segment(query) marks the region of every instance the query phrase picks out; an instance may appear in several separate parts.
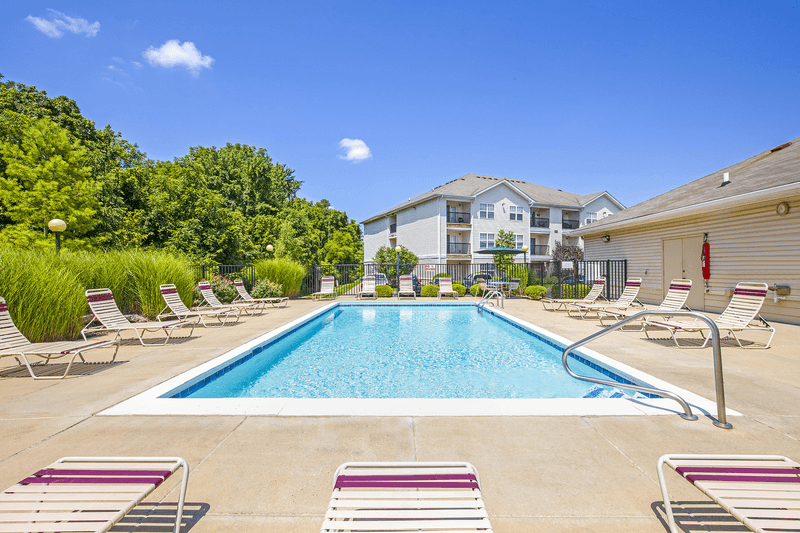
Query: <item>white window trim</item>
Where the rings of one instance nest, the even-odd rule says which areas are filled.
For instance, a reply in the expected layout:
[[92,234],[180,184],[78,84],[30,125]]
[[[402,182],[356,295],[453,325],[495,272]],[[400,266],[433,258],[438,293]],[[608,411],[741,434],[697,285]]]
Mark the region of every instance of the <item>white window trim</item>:
[[479,219],[494,219],[494,203],[479,203]]

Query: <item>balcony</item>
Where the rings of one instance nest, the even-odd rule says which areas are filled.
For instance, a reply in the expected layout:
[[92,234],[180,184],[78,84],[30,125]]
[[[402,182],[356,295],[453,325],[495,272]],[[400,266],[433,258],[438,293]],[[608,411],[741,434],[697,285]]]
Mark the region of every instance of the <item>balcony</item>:
[[471,224],[471,217],[470,213],[460,212],[447,212],[447,223],[454,224]]
[[575,220],[563,219],[562,222],[562,228],[571,230],[574,229],[578,229],[580,225],[580,221],[579,220]]
[[447,243],[447,255],[466,255],[470,254],[470,243]]
[[541,228],[549,228],[550,224],[550,218],[535,217],[531,217],[531,222],[530,227]]
[[545,256],[549,255],[549,245],[536,245],[531,247],[529,251],[531,256]]

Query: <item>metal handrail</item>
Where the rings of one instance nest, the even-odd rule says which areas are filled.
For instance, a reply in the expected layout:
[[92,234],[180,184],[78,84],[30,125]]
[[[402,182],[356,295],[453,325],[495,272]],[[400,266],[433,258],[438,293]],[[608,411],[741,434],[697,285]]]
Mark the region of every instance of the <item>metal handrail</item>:
[[[693,414],[687,402],[678,395],[665,390],[592,378],[575,374],[568,366],[568,355],[571,351],[584,345],[619,328],[632,321],[651,315],[664,316],[665,312],[656,310],[645,310],[623,319],[616,323],[569,346],[563,351],[562,362],[567,373],[574,378],[602,385],[624,388],[668,397],[678,402],[685,411],[680,416],[687,420],[697,420],[697,416]],[[717,412],[717,419],[712,421],[715,426],[726,429],[733,428],[732,424],[728,423],[726,417],[720,335],[717,324],[707,316],[695,311],[676,310],[669,312],[669,316],[691,316],[706,323],[711,331],[714,360]]]
[[496,298],[499,307],[504,308],[504,300],[505,296],[502,292],[487,286],[487,291],[483,295],[477,306],[478,313],[482,312],[482,308],[486,306],[489,302],[492,297]]

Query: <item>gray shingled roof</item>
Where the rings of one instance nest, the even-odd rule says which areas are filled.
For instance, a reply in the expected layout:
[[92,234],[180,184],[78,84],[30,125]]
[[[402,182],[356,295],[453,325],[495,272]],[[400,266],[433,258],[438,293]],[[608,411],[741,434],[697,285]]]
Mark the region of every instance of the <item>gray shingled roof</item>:
[[[729,199],[746,194],[795,183],[800,184],[800,137],[792,141],[758,154],[748,159],[713,173],[609,216],[578,230],[573,234],[588,234],[600,229],[606,229],[622,223],[635,224],[635,219],[641,218],[644,223],[647,216],[693,206],[717,200]],[[722,187],[724,172],[729,172],[730,183]]]
[[[437,187],[430,191],[409,200],[390,209],[384,211],[361,222],[362,224],[385,215],[397,212],[439,195],[470,197],[491,186],[502,181],[506,181],[530,197],[537,203],[572,207],[579,208],[600,195],[609,193],[605,191],[584,195],[579,195],[518,180],[472,174],[468,174]],[[621,208],[625,207],[620,203]],[[612,199],[618,203],[616,199]]]

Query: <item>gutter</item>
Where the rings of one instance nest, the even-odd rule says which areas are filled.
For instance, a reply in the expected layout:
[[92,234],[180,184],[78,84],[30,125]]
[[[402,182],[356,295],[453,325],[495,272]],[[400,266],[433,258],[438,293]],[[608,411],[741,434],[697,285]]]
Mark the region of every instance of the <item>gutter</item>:
[[682,216],[686,216],[703,212],[720,210],[739,205],[744,201],[754,202],[780,198],[788,191],[793,192],[800,192],[800,181],[775,187],[746,193],[739,195],[705,202],[626,220],[615,223],[611,222],[598,226],[590,225],[572,231],[571,235],[584,237],[590,235],[626,228],[658,222]]

